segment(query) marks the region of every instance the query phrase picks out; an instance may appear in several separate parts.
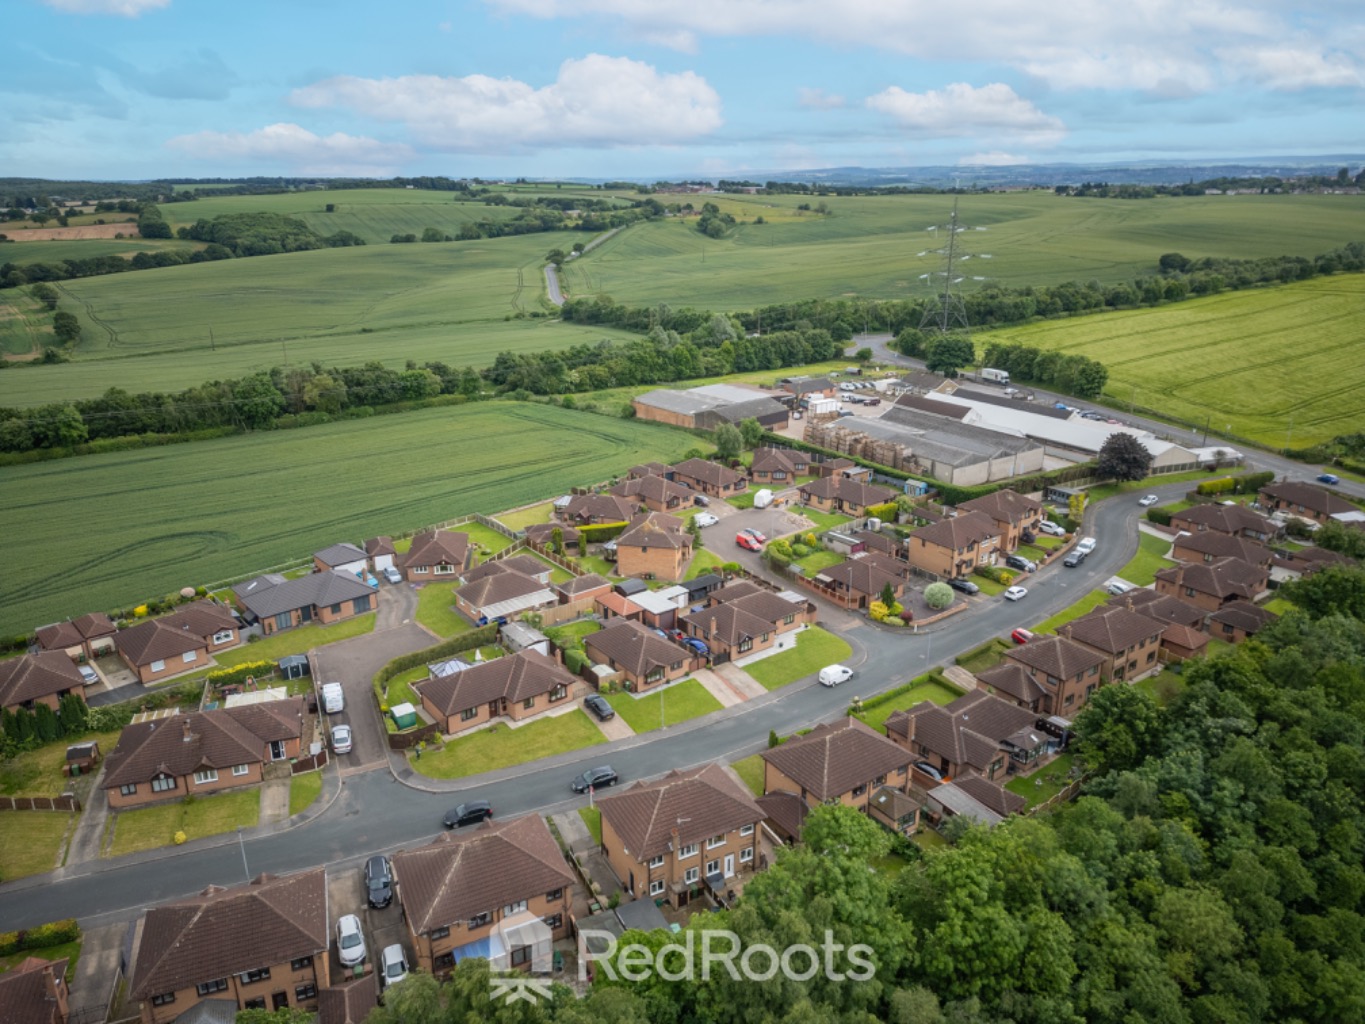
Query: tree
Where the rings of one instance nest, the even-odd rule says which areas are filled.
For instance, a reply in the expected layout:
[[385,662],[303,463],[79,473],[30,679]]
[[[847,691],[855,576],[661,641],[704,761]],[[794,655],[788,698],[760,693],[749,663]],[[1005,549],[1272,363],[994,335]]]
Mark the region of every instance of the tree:
[[904,355],[915,358],[922,356],[931,338],[919,329],[906,327],[896,337],[890,347]]
[[948,377],[956,377],[960,368],[974,363],[976,354],[970,338],[954,335],[943,335],[929,342],[925,351],[925,362],[928,370],[940,373]]
[[1122,432],[1116,432],[1108,437],[1099,451],[1097,461],[1097,472],[1100,477],[1117,481],[1136,481],[1144,479],[1148,474],[1153,456],[1134,435]]
[[873,350],[869,347],[862,347],[857,350],[854,357],[858,362],[863,363],[870,362],[873,358]]
[[1157,750],[1161,737],[1161,725],[1157,705],[1145,692],[1130,686],[1112,685],[1100,687],[1075,719],[1075,734],[1084,763],[1097,772],[1122,771],[1137,767]]
[[887,582],[882,589],[879,595],[879,601],[889,609],[896,604],[895,594],[894,589],[891,583]]
[[717,457],[725,461],[736,459],[743,447],[744,439],[739,428],[729,423],[722,423],[716,430],[714,436]]
[[756,418],[746,418],[739,423],[738,428],[741,434],[744,447],[751,450],[761,445],[766,431]]
[[1179,253],[1164,253],[1159,259],[1159,267],[1164,273],[1183,272],[1189,268],[1190,260]]
[[442,242],[448,240],[447,236],[437,228],[431,227],[427,227],[423,232],[420,238],[420,242],[427,243]]
[[49,429],[50,439],[52,446],[61,447],[70,447],[85,443],[88,439],[88,430],[79,411],[73,405],[67,405],[60,408],[56,413]]
[[1365,619],[1365,569],[1336,565],[1332,565],[1322,570],[1286,584],[1280,589],[1280,594],[1313,618],[1322,618],[1338,613],[1357,619]]
[[73,343],[80,338],[82,330],[79,320],[73,313],[65,310],[59,310],[54,313],[53,324],[55,336],[65,344]]
[[303,394],[304,400],[307,405],[322,412],[334,414],[346,406],[347,390],[345,383],[324,372],[313,376],[304,387]]
[[925,602],[931,609],[940,610],[948,607],[953,601],[953,591],[946,583],[936,582],[925,588],[924,595]]
[[248,428],[257,429],[270,425],[276,417],[284,411],[285,399],[267,373],[257,373],[243,379],[236,384],[233,395],[236,408],[241,420]]
[[59,299],[59,294],[50,284],[40,282],[30,287],[30,291],[34,298],[44,303],[49,310],[55,310]]

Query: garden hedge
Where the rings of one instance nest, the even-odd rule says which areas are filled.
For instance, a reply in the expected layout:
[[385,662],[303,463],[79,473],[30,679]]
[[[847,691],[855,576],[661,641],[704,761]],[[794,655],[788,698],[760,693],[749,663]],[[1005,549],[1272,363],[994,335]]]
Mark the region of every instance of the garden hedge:
[[490,644],[496,640],[499,626],[495,623],[491,623],[470,632],[425,649],[398,657],[381,668],[375,677],[374,683],[380,686],[399,674],[440,659],[448,658],[465,651]]

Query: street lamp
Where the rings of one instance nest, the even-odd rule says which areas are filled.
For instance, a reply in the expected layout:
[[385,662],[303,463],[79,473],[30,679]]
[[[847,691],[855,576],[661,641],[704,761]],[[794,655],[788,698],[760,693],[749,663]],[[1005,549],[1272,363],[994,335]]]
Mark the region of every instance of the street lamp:
[[239,845],[241,850],[246,881],[250,884],[251,878],[247,861],[246,853],[244,844],[243,827],[239,825],[237,828],[237,832],[239,840]]

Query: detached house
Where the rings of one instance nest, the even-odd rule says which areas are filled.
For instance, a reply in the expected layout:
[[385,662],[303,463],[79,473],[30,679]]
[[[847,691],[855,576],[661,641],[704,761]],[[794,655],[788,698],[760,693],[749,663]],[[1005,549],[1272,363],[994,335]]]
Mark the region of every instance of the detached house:
[[1215,611],[1227,604],[1239,600],[1253,601],[1268,588],[1269,569],[1253,565],[1235,557],[1226,557],[1211,563],[1183,563],[1157,572],[1155,579],[1156,591],[1183,600],[1207,611]]
[[814,607],[807,602],[795,603],[768,592],[756,592],[722,601],[716,601],[700,610],[681,617],[680,622],[687,635],[705,642],[714,661],[730,661],[742,665],[795,646],[798,632],[814,617]]
[[11,711],[20,708],[32,709],[39,702],[55,710],[59,707],[61,698],[71,693],[85,698],[85,682],[75,664],[62,651],[46,651],[36,654],[27,654],[12,659],[0,660],[0,708]]
[[691,458],[672,466],[673,480],[685,485],[696,491],[709,496],[723,498],[732,496],[746,489],[747,481],[743,475],[729,468],[714,462],[698,458]]
[[706,886],[723,893],[734,876],[753,871],[758,860],[759,829],[765,814],[743,786],[723,767],[715,763],[686,771],[674,770],[658,781],[636,783],[621,793],[600,799],[602,851],[628,893],[639,898],[665,899],[677,907],[683,907]]
[[535,814],[496,823],[488,822],[462,834],[446,833],[424,847],[396,853],[391,861],[410,943],[419,970],[440,975],[450,972],[459,961],[475,956],[492,960],[500,969],[527,967],[541,960],[550,950],[540,948],[548,936],[557,941],[571,935],[574,876],[543,818]]
[[548,523],[531,524],[525,528],[525,538],[527,543],[531,545],[552,548],[555,540],[555,531],[559,531],[559,539],[565,549],[575,548],[579,545],[580,534],[577,528],[558,522],[546,522]]
[[[501,562],[491,562],[477,568],[480,576],[455,590],[455,606],[473,621],[513,616],[522,612],[558,603],[558,599],[548,583],[508,567]],[[537,562],[543,569],[545,564]]]
[[187,606],[167,616],[147,621],[120,632],[115,638],[115,647],[126,664],[137,673],[140,681],[144,684],[208,665],[214,652],[237,645],[239,641],[237,620],[226,607],[210,601],[201,601]]
[[846,560],[820,570],[815,577],[816,581],[829,587],[833,592],[834,598],[849,607],[866,608],[874,601],[880,600],[883,591],[888,585],[898,600],[904,593],[905,577],[895,570],[894,564],[882,565],[873,556]]
[[110,617],[103,613],[90,613],[68,621],[40,627],[36,630],[36,637],[39,647],[44,651],[64,651],[73,661],[92,660],[114,650],[114,639],[117,629]]
[[328,624],[371,611],[375,608],[375,592],[354,574],[329,570],[290,580],[277,574],[261,576],[233,587],[234,597],[239,607],[258,617],[265,635],[312,622]]
[[588,688],[586,682],[571,673],[557,661],[532,649],[526,649],[514,654],[475,664],[414,684],[424,708],[448,735],[487,725],[495,719],[503,717],[516,721],[526,719],[585,695]]
[[671,580],[677,580],[683,576],[693,556],[692,538],[681,519],[676,517],[654,512],[633,518],[630,526],[616,538],[617,564],[617,575]]
[[840,512],[856,517],[864,516],[869,506],[885,504],[895,499],[896,492],[888,488],[856,481],[840,473],[819,478],[801,486],[799,492],[802,503],[825,512]]
[[609,494],[636,502],[651,511],[661,513],[672,511],[692,504],[694,492],[687,487],[658,475],[650,475],[628,479],[612,487]]
[[[1036,709],[1044,714],[1069,718],[1085,704],[1094,690],[1104,682],[1102,671],[1109,659],[1102,653],[1063,636],[1040,636],[1006,653],[1005,660],[1018,665],[1043,694]],[[1003,686],[996,688],[1013,697]]]
[[334,570],[348,572],[354,575],[363,575],[368,567],[368,556],[365,550],[350,543],[337,543],[313,554],[314,572],[325,572]]
[[909,770],[913,755],[857,719],[849,717],[835,723],[820,725],[805,736],[793,736],[779,746],[765,751],[761,755],[765,763],[764,794],[783,792],[795,794],[811,808],[824,804],[843,804],[867,813],[873,791],[885,785],[904,791],[909,781]]
[[1106,657],[1100,673],[1105,681],[1135,682],[1161,670],[1159,651],[1162,636],[1169,624],[1123,607],[1102,606],[1082,617],[1059,627],[1058,633]]
[[71,958],[52,961],[29,956],[0,975],[0,1018],[7,1024],[68,1024],[69,1012],[69,995],[64,976]]
[[1274,512],[1280,512],[1324,525],[1337,514],[1358,511],[1354,505],[1323,487],[1300,481],[1271,482],[1260,489],[1258,497],[1260,505]]
[[697,663],[695,653],[674,642],[666,639],[634,620],[619,617],[611,620],[605,628],[583,637],[584,651],[595,664],[605,665],[620,675],[627,690],[637,693],[683,678],[691,672]]
[[905,552],[910,565],[924,572],[946,579],[969,577],[977,566],[994,566],[1002,545],[1002,530],[991,517],[980,511],[969,511],[914,530],[908,535]]
[[946,779],[974,773],[988,780],[1003,780],[1013,771],[1027,769],[1056,742],[1037,726],[1037,713],[977,689],[943,707],[926,700],[906,710],[895,711],[885,722],[886,735],[894,742],[940,770]]
[[1255,635],[1263,628],[1276,620],[1278,616],[1262,607],[1246,601],[1233,601],[1208,615],[1207,630],[1210,636],[1218,638],[1230,643],[1237,644]]
[[452,579],[462,574],[469,565],[470,557],[469,537],[465,533],[446,530],[424,531],[414,536],[408,552],[398,560],[407,582],[419,583],[442,579]]
[[798,477],[808,475],[810,471],[809,457],[805,453],[790,449],[763,447],[754,450],[751,464],[750,475],[753,483],[761,483],[774,488],[783,488],[793,485]]
[[1269,519],[1242,505],[1212,503],[1196,505],[1171,516],[1171,527],[1193,534],[1211,531],[1265,543],[1277,535],[1278,529]]
[[1022,495],[1007,487],[989,494],[964,502],[957,507],[961,510],[979,512],[989,517],[998,528],[1003,548],[1006,552],[1013,552],[1022,542],[1022,534],[1027,531],[1037,536],[1039,524],[1044,520],[1044,508],[1040,502]]
[[169,1024],[203,1001],[228,1001],[238,1009],[317,1009],[319,991],[330,984],[328,891],[325,868],[316,869],[280,878],[263,873],[248,884],[225,888],[211,885],[197,896],[147,909],[135,936],[129,994],[140,1003],[142,1024]]
[[611,494],[589,494],[574,497],[558,514],[563,521],[574,526],[627,522],[636,512],[637,502]]

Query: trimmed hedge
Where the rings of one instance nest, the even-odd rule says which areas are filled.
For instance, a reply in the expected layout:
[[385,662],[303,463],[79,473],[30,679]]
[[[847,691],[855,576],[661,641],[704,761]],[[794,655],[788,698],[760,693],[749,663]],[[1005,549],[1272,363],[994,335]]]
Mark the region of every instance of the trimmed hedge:
[[229,668],[211,671],[205,675],[206,681],[215,686],[226,686],[243,682],[250,677],[266,677],[273,676],[276,667],[273,661],[253,661]]
[[577,527],[581,543],[598,543],[613,539],[621,534],[629,526],[629,522],[619,522],[617,523],[593,524]]
[[1145,514],[1147,520],[1152,523],[1164,526],[1169,526],[1172,520],[1173,514],[1170,510],[1161,508],[1149,508]]
[[940,670],[935,669],[913,679],[904,684],[876,697],[861,702],[861,712],[866,713],[893,701],[911,691],[928,683],[937,683],[955,690],[961,689],[946,678]]
[[1002,567],[979,565],[973,568],[973,573],[1002,585],[1008,586],[1013,583],[1015,576],[1012,572]]
[[380,686],[396,676],[411,669],[479,647],[492,643],[497,638],[498,626],[495,622],[422,650],[398,657],[381,668],[374,678],[375,685]]
[[38,950],[77,941],[81,938],[81,932],[76,919],[66,919],[41,925],[31,929],[0,933],[0,956],[7,956],[21,951]]
[[1237,482],[1231,477],[1223,477],[1200,482],[1196,487],[1196,493],[1202,495],[1211,495],[1234,492]]

